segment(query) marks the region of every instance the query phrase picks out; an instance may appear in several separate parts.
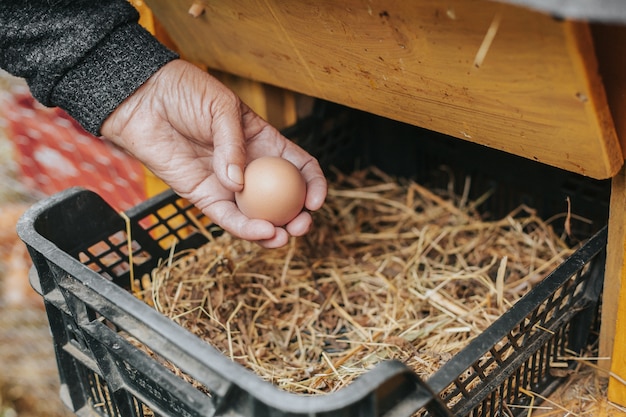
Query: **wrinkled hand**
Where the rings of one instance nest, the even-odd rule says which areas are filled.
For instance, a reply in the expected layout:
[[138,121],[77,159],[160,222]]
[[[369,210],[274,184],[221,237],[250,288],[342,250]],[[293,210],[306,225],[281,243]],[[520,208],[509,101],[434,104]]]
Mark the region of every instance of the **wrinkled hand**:
[[175,192],[195,205],[214,222],[232,234],[247,240],[256,241],[264,247],[280,247],[287,243],[290,236],[299,236],[308,232],[312,222],[311,215],[305,210],[284,227],[276,227],[267,221],[248,218],[236,207],[233,194],[243,188],[243,169],[248,162],[262,156],[279,156],[290,161],[299,168],[307,184],[305,208],[312,211],[319,209],[325,200],[327,188],[326,181],[316,159],[282,135],[245,105],[233,92],[207,73],[182,60],[175,60],[164,66],[111,114],[100,128],[103,136],[125,149],[172,188]]

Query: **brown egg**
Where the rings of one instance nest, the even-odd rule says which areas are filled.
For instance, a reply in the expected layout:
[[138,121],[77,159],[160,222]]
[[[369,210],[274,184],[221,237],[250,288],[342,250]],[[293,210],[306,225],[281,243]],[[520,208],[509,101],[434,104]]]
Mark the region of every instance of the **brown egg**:
[[271,222],[276,226],[283,226],[296,217],[303,209],[306,193],[306,184],[298,169],[291,162],[279,157],[261,157],[250,162],[244,172],[244,187],[242,191],[235,194],[235,199],[239,208],[247,217],[255,219],[263,219]]

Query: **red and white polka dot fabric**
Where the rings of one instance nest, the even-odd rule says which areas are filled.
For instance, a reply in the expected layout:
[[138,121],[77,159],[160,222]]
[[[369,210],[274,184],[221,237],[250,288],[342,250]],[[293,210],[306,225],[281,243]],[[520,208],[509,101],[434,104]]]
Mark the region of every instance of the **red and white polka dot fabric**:
[[15,91],[0,101],[0,117],[4,118],[6,134],[13,141],[24,184],[31,189],[49,195],[74,186],[82,186],[96,192],[117,210],[125,210],[146,199],[145,182],[145,172],[141,164],[130,156],[109,142],[93,136],[87,132],[61,109],[43,107],[26,91]]

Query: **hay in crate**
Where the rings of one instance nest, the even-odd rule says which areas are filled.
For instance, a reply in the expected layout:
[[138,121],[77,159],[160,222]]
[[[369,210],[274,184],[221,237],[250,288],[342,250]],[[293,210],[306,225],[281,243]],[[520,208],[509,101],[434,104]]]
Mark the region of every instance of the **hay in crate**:
[[429,376],[490,324],[573,251],[533,209],[522,206],[503,218],[489,221],[481,218],[478,209],[488,196],[472,201],[447,191],[434,192],[414,182],[394,179],[374,168],[342,176],[330,185],[326,205],[314,215],[314,226],[307,236],[292,239],[285,248],[268,250],[225,234],[196,249],[175,254],[153,271],[151,295],[144,295],[161,312],[217,348],[226,355],[284,390],[310,394],[328,393],[339,389],[384,359],[401,360],[422,377]]

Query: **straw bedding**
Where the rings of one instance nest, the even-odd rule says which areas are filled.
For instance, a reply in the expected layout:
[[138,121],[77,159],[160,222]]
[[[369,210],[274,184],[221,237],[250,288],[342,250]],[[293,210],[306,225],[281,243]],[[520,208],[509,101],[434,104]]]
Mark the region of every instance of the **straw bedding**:
[[530,208],[522,206],[501,219],[485,220],[478,210],[488,195],[473,201],[446,191],[430,190],[412,181],[392,178],[374,168],[339,177],[330,186],[327,202],[314,216],[314,226],[307,236],[292,239],[285,248],[268,250],[225,234],[197,249],[173,254],[153,271],[152,284],[144,298],[158,310],[217,348],[227,356],[284,390],[317,395],[338,390],[382,360],[399,359],[424,378],[430,375],[489,325],[572,252],[561,237]]

